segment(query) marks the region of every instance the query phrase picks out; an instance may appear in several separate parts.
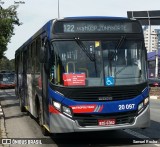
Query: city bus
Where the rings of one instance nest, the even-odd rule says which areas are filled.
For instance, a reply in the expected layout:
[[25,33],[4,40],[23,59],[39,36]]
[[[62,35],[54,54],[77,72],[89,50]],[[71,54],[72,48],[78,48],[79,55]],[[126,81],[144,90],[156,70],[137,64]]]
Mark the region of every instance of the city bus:
[[3,70],[4,71],[0,71],[0,89],[11,88],[15,88],[15,73],[13,71],[9,71]]
[[132,128],[145,128],[149,127],[150,123],[149,96],[149,89],[147,81],[147,56],[141,24],[137,20],[119,17],[67,17],[60,19],[54,19],[49,21],[20,47],[16,51],[15,55],[16,75],[16,95],[19,99],[21,112],[28,111],[32,116],[36,118],[42,129],[44,135],[52,133],[63,133],[76,132],[95,131],[110,130]]

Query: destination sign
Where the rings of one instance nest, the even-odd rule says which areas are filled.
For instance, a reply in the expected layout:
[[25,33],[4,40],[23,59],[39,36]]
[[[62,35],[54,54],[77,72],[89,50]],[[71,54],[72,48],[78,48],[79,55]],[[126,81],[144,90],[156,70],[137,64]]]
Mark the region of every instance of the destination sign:
[[132,32],[132,25],[130,24],[108,22],[65,22],[63,28],[64,26],[64,32],[67,33],[104,33],[102,32],[115,33],[113,32],[117,33],[128,32]]
[[134,22],[112,21],[59,21],[61,22],[57,22],[54,27],[54,33],[140,33],[141,31],[141,27],[138,22]]
[[72,21],[58,21],[54,26],[53,33],[141,33],[142,30],[140,24],[136,22],[130,21],[118,21],[98,20],[94,21],[92,20],[76,21],[70,20]]

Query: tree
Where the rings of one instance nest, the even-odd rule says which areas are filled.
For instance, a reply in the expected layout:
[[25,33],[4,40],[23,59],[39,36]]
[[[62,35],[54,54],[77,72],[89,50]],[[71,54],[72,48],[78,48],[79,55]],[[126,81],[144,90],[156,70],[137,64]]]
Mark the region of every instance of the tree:
[[15,59],[10,60],[6,57],[4,55],[4,57],[0,59],[0,71],[3,70],[14,71],[15,70],[15,66],[14,62],[15,64]]
[[19,25],[17,26],[21,25],[17,16],[17,12],[16,10],[18,6],[13,5],[5,9],[3,9],[0,5],[0,60],[4,55],[4,53],[7,49],[7,45],[10,40],[12,36],[13,34],[14,36],[13,30],[14,32],[14,25]]

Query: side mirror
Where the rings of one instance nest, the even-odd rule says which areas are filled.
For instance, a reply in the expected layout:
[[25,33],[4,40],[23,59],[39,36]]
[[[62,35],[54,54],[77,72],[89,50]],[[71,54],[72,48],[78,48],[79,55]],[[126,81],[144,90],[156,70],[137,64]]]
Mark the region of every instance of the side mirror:
[[47,61],[47,48],[43,46],[43,47],[40,48],[40,54],[39,59],[41,63],[46,63]]

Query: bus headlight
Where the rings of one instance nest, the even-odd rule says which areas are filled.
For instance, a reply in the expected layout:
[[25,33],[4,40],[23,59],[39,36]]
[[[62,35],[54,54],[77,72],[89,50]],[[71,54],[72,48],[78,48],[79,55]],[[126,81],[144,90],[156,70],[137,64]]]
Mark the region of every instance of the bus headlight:
[[53,106],[60,111],[61,111],[61,104],[57,102],[53,101]]
[[71,109],[65,106],[62,106],[63,113],[70,117],[72,117]]
[[53,102],[53,106],[62,113],[70,117],[72,117],[72,113],[70,108],[62,105],[58,102],[54,101]]
[[139,104],[138,107],[138,111],[140,111],[143,107],[143,102]]
[[144,105],[147,105],[149,101],[149,98],[148,97],[144,99]]
[[140,113],[141,110],[146,106],[147,106],[147,105],[149,102],[149,98],[148,97],[144,99],[138,106],[138,112]]

